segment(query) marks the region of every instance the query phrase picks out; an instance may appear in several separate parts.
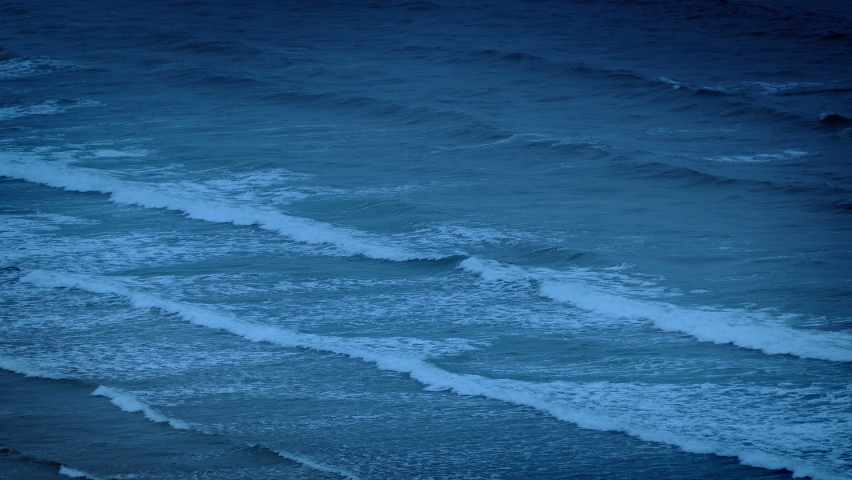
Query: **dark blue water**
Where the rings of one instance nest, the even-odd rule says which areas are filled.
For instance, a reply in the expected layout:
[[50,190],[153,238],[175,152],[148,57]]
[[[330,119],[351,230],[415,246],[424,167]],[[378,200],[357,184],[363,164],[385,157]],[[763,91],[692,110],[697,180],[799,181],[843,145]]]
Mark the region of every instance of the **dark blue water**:
[[362,479],[666,479],[852,478],[852,222],[852,9],[846,2],[740,1],[258,2],[154,1],[132,5],[48,1],[0,5],[0,478],[183,479],[339,478]]

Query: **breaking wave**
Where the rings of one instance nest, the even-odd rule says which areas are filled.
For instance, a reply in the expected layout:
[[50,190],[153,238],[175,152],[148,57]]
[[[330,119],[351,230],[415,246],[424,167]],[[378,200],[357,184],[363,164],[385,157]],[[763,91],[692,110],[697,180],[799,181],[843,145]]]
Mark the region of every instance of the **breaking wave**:
[[528,270],[517,266],[505,265],[495,261],[472,257],[463,261],[458,265],[464,270],[475,274],[487,281],[520,282],[535,282],[540,295],[559,302],[569,303],[583,310],[612,318],[650,321],[654,327],[664,331],[685,333],[698,340],[720,344],[732,344],[743,348],[759,350],[769,354],[789,354],[804,358],[817,359],[841,362],[852,362],[852,335],[841,332],[824,332],[795,329],[785,325],[777,318],[765,313],[733,309],[720,309],[707,307],[687,308],[659,301],[640,299],[614,294],[580,280],[579,276],[545,269]]
[[[210,436],[219,436],[198,425],[191,424],[182,420],[167,416],[129,392],[107,386],[99,385],[91,394],[109,399],[111,403],[126,412],[133,413],[141,412],[145,418],[155,423],[164,423],[177,430],[190,430]],[[334,474],[349,480],[360,480],[357,476],[343,469],[323,464],[304,456],[255,444],[246,446],[270,452],[284,459],[295,462],[315,470]],[[25,362],[7,357],[0,357],[0,368],[27,376],[49,379],[76,380],[43,370],[37,370]],[[101,477],[51,461],[37,459],[10,449],[0,449],[0,453],[15,453],[29,460],[59,466],[59,473],[74,478],[82,478],[92,480],[100,480]]]
[[369,258],[394,261],[435,260],[447,257],[441,254],[417,252],[404,247],[390,245],[363,232],[310,219],[288,215],[277,211],[237,205],[212,199],[201,200],[162,191],[152,184],[121,180],[99,171],[82,168],[75,168],[22,155],[0,154],[0,175],[77,192],[96,192],[110,195],[110,200],[116,203],[183,212],[189,218],[218,223],[231,223],[235,225],[255,225],[265,230],[271,231],[297,242],[331,246],[339,253],[345,255],[361,255]]
[[[629,415],[598,413],[594,408],[584,409],[560,402],[553,390],[563,391],[566,384],[571,392],[582,385],[562,382],[539,384],[516,380],[488,378],[479,375],[454,373],[437,367],[419,358],[392,354],[371,348],[366,344],[350,344],[347,340],[302,333],[274,327],[252,324],[190,304],[180,303],[152,295],[136,292],[116,281],[83,276],[41,271],[33,271],[21,279],[37,286],[73,288],[99,294],[120,295],[137,308],[154,308],[177,315],[194,324],[229,332],[249,340],[344,355],[374,364],[380,369],[405,374],[424,385],[429,391],[451,391],[460,395],[485,397],[517,405],[528,406],[547,413],[560,420],[572,423],[584,428],[603,431],[618,431],[648,441],[673,445],[687,452],[735,457],[743,464],[770,469],[788,469],[796,475],[830,480],[843,478],[811,462],[772,453],[739,440],[732,445],[720,441],[697,437],[648,425],[643,422],[638,423]],[[125,406],[146,412],[142,405],[116,395]],[[495,268],[485,269],[485,275],[498,275]]]

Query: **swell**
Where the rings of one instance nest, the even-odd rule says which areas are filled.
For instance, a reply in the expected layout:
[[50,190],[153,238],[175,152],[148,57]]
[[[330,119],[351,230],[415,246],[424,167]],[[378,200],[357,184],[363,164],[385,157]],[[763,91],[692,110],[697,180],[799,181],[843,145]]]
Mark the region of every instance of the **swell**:
[[[627,152],[614,146],[580,138],[563,138],[545,134],[529,133],[509,135],[490,142],[459,147],[436,147],[433,153],[456,150],[498,148],[503,150],[522,148],[525,153],[532,149],[559,155],[569,155],[573,158],[580,156],[595,160],[610,160],[596,167],[605,181],[613,177],[659,180],[685,187],[738,187],[753,190],[758,189],[795,198],[805,207],[814,211],[835,211],[846,214],[852,195],[852,191],[821,181],[806,184],[806,178],[800,178],[796,184],[761,179],[741,178],[704,171],[697,166],[676,165],[660,160],[641,161],[627,159],[647,156],[647,152]],[[782,154],[767,154],[762,157],[785,160],[785,166],[796,167],[788,162],[797,156]],[[756,158],[760,159],[761,155],[757,153]]]
[[249,324],[231,316],[207,310],[194,305],[175,302],[164,298],[136,292],[117,282],[91,277],[33,270],[21,280],[43,288],[72,288],[99,294],[119,295],[136,307],[157,309],[174,314],[194,324],[231,333],[249,340],[342,355],[374,364],[377,368],[404,374],[424,385],[431,391],[450,391],[459,395],[484,397],[512,404],[531,407],[546,413],[557,419],[593,430],[622,432],[646,441],[673,445],[686,452],[717,455],[737,458],[742,464],[775,470],[787,469],[797,476],[810,476],[825,480],[840,478],[817,465],[794,457],[788,458],[754,448],[731,447],[718,442],[712,442],[646,426],[621,418],[586,412],[561,405],[546,393],[538,391],[527,382],[504,379],[494,379],[477,375],[455,373],[441,369],[419,358],[395,355],[321,336],[261,325]]
[[[188,430],[208,436],[222,439],[238,448],[248,448],[259,452],[273,455],[302,465],[317,471],[331,473],[343,478],[351,480],[360,480],[357,476],[343,469],[323,464],[301,455],[274,449],[265,445],[257,444],[240,445],[220,434],[215,433],[202,427],[164,414],[132,394],[119,389],[77,379],[62,376],[54,373],[41,370],[18,360],[6,357],[0,357],[0,369],[32,377],[71,382],[93,390],[90,395],[104,397],[121,410],[130,413],[140,413],[148,420],[155,423],[164,423],[176,430]],[[100,477],[77,470],[52,461],[35,459],[31,457],[21,455],[27,459],[33,459],[38,462],[60,467],[59,473],[67,475],[73,478],[87,478],[93,480],[100,480]],[[20,453],[13,450],[0,448],[0,453]]]
[[222,92],[226,91],[259,88],[265,85],[264,83],[243,73],[229,73],[202,67],[191,67],[187,68],[175,69],[169,71],[166,78],[171,84],[176,85],[199,87],[207,87]]
[[154,185],[117,179],[102,172],[81,168],[74,168],[21,155],[0,154],[0,175],[76,192],[96,192],[110,195],[110,200],[116,203],[183,212],[189,218],[216,223],[230,223],[236,225],[254,225],[262,229],[274,232],[293,241],[317,245],[330,245],[340,254],[362,256],[375,259],[395,261],[434,260],[447,256],[435,253],[421,253],[402,247],[387,244],[363,232],[310,219],[288,215],[280,212],[236,205],[227,202],[214,200],[199,200],[159,190]]
[[760,99],[768,93],[779,96],[789,96],[801,94],[829,93],[844,94],[850,89],[845,86],[802,87],[769,92],[764,89],[756,90],[752,84],[745,83],[740,85],[711,87],[673,80],[663,76],[648,75],[625,69],[612,69],[580,62],[570,62],[558,61],[518,51],[510,52],[494,50],[456,51],[428,49],[409,46],[399,52],[426,57],[452,64],[463,64],[487,70],[501,69],[507,72],[523,72],[529,78],[549,78],[563,84],[567,77],[583,81],[584,88],[598,88],[616,93],[620,96],[639,97],[654,95],[655,103],[662,100],[678,111],[700,110],[702,115],[706,115],[708,106],[721,118],[751,118],[767,121],[791,122],[810,127],[824,129],[825,125],[816,115],[809,117],[797,112],[783,110],[776,106],[760,104]]
[[280,104],[304,108],[328,110],[338,115],[342,114],[368,118],[373,121],[386,122],[401,126],[412,127],[425,127],[450,138],[462,138],[474,141],[490,141],[497,140],[507,135],[506,131],[495,124],[484,121],[472,115],[457,111],[441,109],[429,106],[409,106],[392,101],[366,96],[349,95],[333,93],[315,93],[279,92],[255,97],[266,104]]
[[608,166],[607,170],[618,175],[630,177],[661,179],[672,181],[684,182],[688,186],[696,186],[703,185],[720,186],[738,184],[744,184],[748,186],[764,185],[762,186],[772,185],[771,182],[766,182],[744,179],[739,179],[706,173],[692,168],[672,165],[658,160],[644,163],[616,163]]
[[614,162],[603,167],[605,176],[614,175],[631,178],[663,180],[680,183],[687,187],[705,186],[710,187],[743,187],[752,190],[758,189],[795,198],[800,204],[813,211],[834,211],[847,214],[849,204],[852,197],[852,191],[826,182],[816,183],[805,183],[804,179],[800,179],[800,183],[781,183],[776,181],[739,178],[711,173],[690,167],[674,165],[661,161],[640,162]]
[[462,150],[492,148],[523,148],[525,156],[530,149],[537,149],[546,153],[553,153],[574,158],[581,156],[595,160],[602,160],[613,156],[616,149],[610,145],[587,139],[571,137],[562,137],[539,133],[518,133],[505,136],[496,137],[490,141],[478,144],[452,147],[439,146],[434,148],[433,153]]
[[612,318],[648,321],[656,328],[663,331],[685,333],[700,341],[721,344],[731,344],[742,348],[758,350],[770,355],[787,354],[807,359],[815,359],[839,362],[852,362],[852,334],[839,332],[824,332],[799,330],[786,326],[777,318],[761,312],[703,307],[687,308],[659,301],[644,300],[611,293],[604,287],[593,286],[576,275],[543,269],[530,270],[472,257],[459,263],[460,268],[492,282],[528,283],[532,282],[537,286],[539,295],[560,302],[569,303],[583,310]]

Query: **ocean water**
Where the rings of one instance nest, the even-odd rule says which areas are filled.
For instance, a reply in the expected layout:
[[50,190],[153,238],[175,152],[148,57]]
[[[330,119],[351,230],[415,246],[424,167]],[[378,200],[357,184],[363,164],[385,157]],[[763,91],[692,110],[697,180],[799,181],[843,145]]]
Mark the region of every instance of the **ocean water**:
[[852,479],[852,37],[852,5],[845,1],[740,0],[338,1],[187,1],[107,2],[44,0],[0,3],[0,479],[733,479]]

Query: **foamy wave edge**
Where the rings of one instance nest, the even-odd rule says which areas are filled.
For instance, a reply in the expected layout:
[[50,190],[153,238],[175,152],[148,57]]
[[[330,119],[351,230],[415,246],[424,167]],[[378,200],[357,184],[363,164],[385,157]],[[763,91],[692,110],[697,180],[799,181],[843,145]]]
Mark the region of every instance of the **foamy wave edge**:
[[0,356],[0,369],[9,371],[23,375],[27,377],[33,377],[57,380],[69,379],[63,376],[57,375],[16,359],[3,356]]
[[70,467],[59,462],[30,455],[24,453],[12,448],[0,447],[0,455],[10,454],[17,457],[21,460],[34,463],[48,467],[58,467],[58,474],[74,478],[79,478],[91,480],[105,480],[100,477],[78,469]]
[[71,478],[79,478],[93,480],[101,480],[101,477],[97,476],[81,470],[72,468],[65,465],[61,465],[58,473],[62,475],[67,476]]
[[186,430],[191,429],[191,426],[186,422],[168,417],[149,406],[130,394],[114,388],[105,386],[100,386],[91,394],[97,396],[101,396],[109,399],[112,403],[123,411],[132,413],[141,412],[144,417],[155,423],[168,423],[173,429]]
[[35,270],[20,279],[37,286],[73,288],[94,293],[118,295],[127,298],[132,305],[141,308],[154,308],[175,314],[196,325],[226,331],[255,342],[266,342],[279,345],[344,355],[374,364],[380,369],[406,374],[432,391],[450,391],[460,395],[485,397],[512,404],[531,407],[551,415],[556,419],[594,430],[622,432],[645,441],[673,445],[688,453],[705,454],[737,458],[741,464],[772,470],[790,470],[797,477],[806,476],[821,480],[839,480],[843,478],[804,461],[787,458],[757,450],[740,449],[736,450],[717,443],[694,439],[668,432],[638,427],[615,419],[568,410],[525,389],[525,382],[503,379],[494,379],[477,375],[448,372],[419,359],[382,354],[349,346],[336,339],[266,326],[248,324],[222,314],[212,312],[193,305],[178,303],[151,295],[135,292],[119,283],[108,283],[92,277]]
[[[112,387],[100,386],[91,394],[109,398],[111,402],[122,410],[131,413],[140,412],[149,420],[156,423],[168,423],[173,429],[185,430],[192,429],[208,435],[214,435],[200,427],[191,425],[185,421],[166,416],[156,410],[152,407],[131,394]],[[320,463],[303,456],[263,446],[261,447],[273,452],[279,456],[318,471],[335,474],[349,480],[361,480],[357,476],[345,470]]]
[[388,245],[369,239],[366,233],[310,219],[288,215],[271,210],[231,205],[226,202],[211,200],[198,200],[162,192],[143,183],[121,180],[99,171],[80,167],[70,167],[61,163],[38,160],[24,154],[0,153],[0,175],[75,192],[96,192],[110,195],[110,200],[116,203],[151,208],[158,208],[182,212],[189,218],[216,223],[230,223],[236,225],[254,225],[297,242],[319,245],[329,245],[339,252],[348,255],[360,255],[374,259],[396,261],[427,260],[437,260],[449,257],[445,255],[413,251],[407,248]]
[[732,344],[742,348],[758,350],[770,355],[787,354],[807,359],[815,359],[839,362],[852,362],[852,335],[841,332],[818,332],[799,330],[777,324],[767,324],[771,319],[762,319],[752,312],[706,308],[696,309],[685,308],[663,302],[630,298],[609,293],[577,281],[554,280],[547,272],[530,270],[476,257],[471,257],[460,262],[459,268],[479,276],[486,281],[516,282],[533,280],[539,283],[539,295],[560,302],[569,303],[583,310],[613,318],[623,318],[635,320],[648,320],[657,328],[663,331],[685,333],[700,341],[722,344]]
[[[130,393],[111,387],[100,385],[90,394],[109,399],[111,403],[127,413],[142,413],[145,418],[155,423],[164,423],[175,429],[196,431],[206,435],[215,435],[202,427],[165,415]],[[358,476],[343,469],[323,464],[304,456],[259,445],[247,445],[251,447],[259,447],[267,450],[285,459],[298,463],[314,470],[335,474],[348,480],[361,480]],[[56,380],[73,380],[72,378],[59,375],[35,368],[25,362],[7,357],[0,357],[0,369],[9,371],[27,376]],[[98,476],[61,464],[59,473],[74,478],[83,478],[93,480],[101,480]]]

